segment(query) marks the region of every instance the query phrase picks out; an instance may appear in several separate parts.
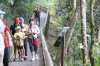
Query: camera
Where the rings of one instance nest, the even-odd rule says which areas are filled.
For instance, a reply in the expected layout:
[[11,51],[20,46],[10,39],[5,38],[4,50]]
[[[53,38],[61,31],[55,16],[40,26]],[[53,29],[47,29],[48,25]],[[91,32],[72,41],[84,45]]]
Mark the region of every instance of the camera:
[[33,33],[34,36],[36,33]]

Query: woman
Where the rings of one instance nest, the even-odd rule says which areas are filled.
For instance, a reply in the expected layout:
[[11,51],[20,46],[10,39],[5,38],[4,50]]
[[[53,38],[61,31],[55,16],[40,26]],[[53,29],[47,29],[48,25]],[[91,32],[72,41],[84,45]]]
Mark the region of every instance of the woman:
[[3,62],[1,61],[3,61],[4,51],[4,32],[5,26],[0,18],[0,66],[3,66]]
[[4,31],[4,42],[5,46],[4,53],[3,62],[4,66],[8,66],[9,64],[9,47],[13,46],[12,45],[11,37],[9,31],[8,25],[7,25],[5,20],[3,19],[4,17],[5,12],[1,10],[0,11],[0,18],[5,26]]
[[34,21],[35,20],[31,19],[29,21],[28,31],[27,36],[28,34],[28,40],[31,52],[32,56],[32,59],[30,60],[35,61],[33,60],[38,59],[37,50],[38,49],[37,45],[34,45],[33,42],[33,37],[37,38],[36,37],[36,35],[37,37],[40,32],[39,27],[36,25],[34,25]]
[[18,26],[22,27],[21,28],[23,27],[19,24],[20,20],[19,17],[15,17],[14,19],[14,23],[10,26],[10,29],[11,35],[13,39],[14,51],[14,61],[16,61],[17,60],[16,55],[17,48],[16,47],[16,42],[13,37],[16,32],[15,28]]

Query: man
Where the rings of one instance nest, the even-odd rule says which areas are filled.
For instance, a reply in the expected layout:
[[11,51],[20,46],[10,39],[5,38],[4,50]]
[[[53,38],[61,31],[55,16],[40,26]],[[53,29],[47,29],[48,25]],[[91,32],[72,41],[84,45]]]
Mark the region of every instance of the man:
[[40,7],[36,7],[36,10],[34,11],[35,15],[36,23],[36,25],[38,20],[39,24],[38,26],[40,26],[40,14],[41,12],[39,8]]
[[[10,30],[12,38],[13,37],[16,31],[15,29],[17,26],[21,26],[19,24],[20,20],[18,17],[15,17],[14,19],[14,23],[15,24],[11,25]],[[16,55],[16,50],[17,52],[16,46],[16,42],[14,38],[13,39],[14,50],[14,54],[15,56],[14,61],[16,61],[17,60]],[[22,28],[23,27],[21,27],[21,28]]]
[[[0,66],[3,66],[3,62],[4,50],[4,30],[5,26],[0,18]],[[1,11],[0,10],[0,12],[1,12]]]
[[3,62],[4,66],[8,66],[9,64],[8,59],[9,61],[9,47],[13,46],[12,45],[11,37],[9,31],[9,29],[6,23],[3,19],[5,12],[4,13],[1,9],[0,11],[0,18],[3,22],[4,26],[5,24],[4,35],[4,45],[5,43],[4,55]]

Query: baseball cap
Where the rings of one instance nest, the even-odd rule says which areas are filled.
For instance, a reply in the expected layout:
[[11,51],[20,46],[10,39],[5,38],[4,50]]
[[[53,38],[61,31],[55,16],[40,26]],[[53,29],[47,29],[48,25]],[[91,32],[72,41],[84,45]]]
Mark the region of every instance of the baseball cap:
[[24,22],[24,18],[22,17],[18,18],[20,19],[20,22]]
[[15,18],[15,22],[18,23],[20,22],[20,20],[17,16],[17,18]]
[[5,12],[1,10],[0,9],[0,14],[5,14]]

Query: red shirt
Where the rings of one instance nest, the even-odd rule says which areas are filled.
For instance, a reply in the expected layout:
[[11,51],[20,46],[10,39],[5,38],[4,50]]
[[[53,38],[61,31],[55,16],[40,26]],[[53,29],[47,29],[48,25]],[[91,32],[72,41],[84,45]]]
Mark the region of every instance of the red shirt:
[[[5,47],[9,47],[8,41],[6,35],[4,37],[4,41]],[[5,26],[4,34],[5,33],[8,31],[9,31],[9,29],[5,21],[3,20],[2,20]]]

